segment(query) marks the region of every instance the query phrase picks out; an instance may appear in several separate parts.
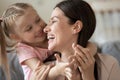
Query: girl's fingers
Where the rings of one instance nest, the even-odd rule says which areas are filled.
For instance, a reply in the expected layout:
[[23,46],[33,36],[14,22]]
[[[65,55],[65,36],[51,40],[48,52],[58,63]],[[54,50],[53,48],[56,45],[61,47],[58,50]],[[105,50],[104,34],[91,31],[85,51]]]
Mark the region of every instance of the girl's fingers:
[[75,56],[71,55],[73,56],[69,56],[68,59],[70,65],[71,65],[75,63]]
[[46,80],[48,74],[51,68],[50,64],[49,66],[46,66],[45,70],[42,71],[44,72],[41,72],[40,76],[41,75],[40,77],[39,75],[39,79],[42,80]]
[[34,72],[34,70],[38,70],[38,69],[42,64],[39,60],[33,70]]
[[72,45],[75,52],[75,55],[76,59],[75,57],[76,63],[79,64],[77,65],[82,67],[80,68],[85,68],[91,64],[94,62],[92,61],[95,61],[93,56],[90,52],[89,54],[89,49],[85,48],[83,48],[83,47],[79,45],[73,45],[75,44]]
[[61,62],[61,59],[59,55],[57,54],[53,55],[55,56],[57,62]]
[[39,66],[37,69],[33,70],[31,78],[33,78],[30,80],[39,80],[42,75],[42,73],[46,70],[46,66]]
[[68,72],[65,73],[66,75],[67,80],[72,80],[71,77],[73,75]]
[[84,48],[78,47],[78,46],[73,44],[72,46],[75,52],[75,55],[76,53],[78,57],[80,57],[85,63],[85,59],[87,59],[83,51],[81,50]]
[[89,63],[90,64],[94,62],[95,62],[95,60],[93,54],[91,53],[90,52],[88,48],[84,48],[78,45],[76,46],[81,49],[82,49],[83,53],[85,54],[86,58],[85,62],[88,64]]
[[84,59],[85,61],[88,60],[88,62],[91,58],[91,54],[88,48],[83,48],[82,46],[78,45],[75,47],[81,50],[81,51],[84,55]]
[[38,78],[38,80],[41,80],[47,78],[45,77],[47,73],[45,73],[45,72],[47,68],[48,67],[43,67],[45,68],[41,69],[41,71],[37,74]]
[[70,62],[76,57],[72,55],[68,57],[68,61]]
[[54,66],[54,64],[47,65],[43,65],[42,63],[42,66],[40,62],[39,61],[33,71],[31,78],[33,78],[30,80],[46,80],[46,77],[50,69],[50,68]]
[[85,61],[82,61],[84,60],[80,58],[82,57],[78,57],[80,56],[76,54],[77,62],[79,67],[80,66],[85,67],[85,63],[86,65]]
[[77,46],[74,46],[75,54],[77,54],[77,56],[81,58],[84,62],[84,63],[88,63],[93,61],[94,60],[93,56],[90,52],[88,48],[83,48],[83,47],[79,45],[75,45]]
[[73,60],[69,62],[65,67],[67,68],[68,67],[72,69],[77,69],[76,59],[75,61],[75,59],[71,59]]
[[65,70],[65,74],[67,78],[67,80],[74,80],[72,78],[73,74],[71,69],[70,68],[66,68]]
[[38,71],[37,69],[35,73],[36,79],[37,80],[46,80],[48,74],[51,68],[52,66],[53,68],[53,64],[52,64],[45,66],[46,65],[41,65],[43,66],[39,67]]
[[72,45],[73,50],[76,46],[76,44],[74,42]]
[[74,59],[68,64],[70,65],[67,65],[72,67],[75,63],[75,59]]

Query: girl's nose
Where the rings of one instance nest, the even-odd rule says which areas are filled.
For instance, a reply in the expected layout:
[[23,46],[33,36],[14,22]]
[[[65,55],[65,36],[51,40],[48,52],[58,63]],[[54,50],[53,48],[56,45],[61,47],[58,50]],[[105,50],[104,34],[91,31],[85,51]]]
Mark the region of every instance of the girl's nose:
[[43,32],[44,27],[45,29],[46,23],[42,23],[44,24],[38,24],[34,25],[35,27],[35,29],[37,32],[42,30]]
[[42,27],[38,25],[34,25],[37,27],[35,27],[35,31],[37,31],[37,32],[43,29],[42,28]]

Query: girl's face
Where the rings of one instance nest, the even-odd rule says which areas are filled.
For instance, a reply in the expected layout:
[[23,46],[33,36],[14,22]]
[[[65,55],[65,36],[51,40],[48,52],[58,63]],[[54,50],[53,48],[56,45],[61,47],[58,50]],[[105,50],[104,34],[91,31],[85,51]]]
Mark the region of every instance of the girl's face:
[[69,19],[64,15],[63,11],[58,8],[55,8],[52,13],[51,16],[49,23],[44,30],[47,34],[48,42],[49,46],[48,44],[48,49],[51,50],[60,51],[60,52],[68,48],[70,47],[68,46],[72,47],[71,43],[73,43],[75,39],[73,33],[73,28],[74,24],[72,25],[69,24]]
[[20,16],[16,19],[15,24],[16,27],[15,30],[18,37],[18,41],[19,39],[22,43],[23,42],[30,44],[34,44],[43,43],[46,39],[46,35],[43,31],[44,27],[45,29],[46,24],[38,15],[36,11],[34,9],[30,8],[28,9],[27,9],[25,14],[22,16]]

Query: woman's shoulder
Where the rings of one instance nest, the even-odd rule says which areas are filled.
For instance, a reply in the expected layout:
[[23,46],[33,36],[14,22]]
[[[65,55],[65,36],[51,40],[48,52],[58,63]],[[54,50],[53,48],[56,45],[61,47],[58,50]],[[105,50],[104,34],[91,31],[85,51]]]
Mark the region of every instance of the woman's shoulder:
[[108,54],[105,54],[99,53],[97,54],[99,58],[102,62],[105,62],[111,64],[118,63],[117,59],[114,57]]
[[106,67],[112,67],[112,65],[114,65],[118,64],[119,66],[119,64],[116,58],[108,54],[106,54],[98,53],[97,56],[98,54],[98,59],[95,60],[98,60],[99,63],[104,65]]
[[120,74],[120,67],[118,61],[116,60],[117,59],[112,56],[108,54],[106,54],[98,53],[96,59],[97,66],[99,67],[99,72],[100,70],[101,77],[108,79],[109,78],[111,80],[118,80],[120,78],[118,74]]
[[[112,69],[116,69],[114,68],[118,69],[119,66],[119,70],[120,69],[118,61],[116,60],[117,59],[112,56],[108,54],[97,53],[99,54],[97,54],[98,56],[96,60],[98,61],[96,61],[99,67],[100,65],[101,69],[103,69],[107,71],[109,73]],[[116,67],[117,67],[118,68],[116,68]]]

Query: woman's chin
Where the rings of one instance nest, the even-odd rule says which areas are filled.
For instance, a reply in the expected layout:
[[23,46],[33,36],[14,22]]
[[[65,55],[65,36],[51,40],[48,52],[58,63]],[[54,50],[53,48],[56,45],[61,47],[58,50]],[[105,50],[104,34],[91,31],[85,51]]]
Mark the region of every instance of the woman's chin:
[[48,50],[55,51],[59,51],[59,47],[58,46],[60,45],[56,44],[48,44]]
[[54,47],[49,45],[48,48],[50,50],[54,51]]

